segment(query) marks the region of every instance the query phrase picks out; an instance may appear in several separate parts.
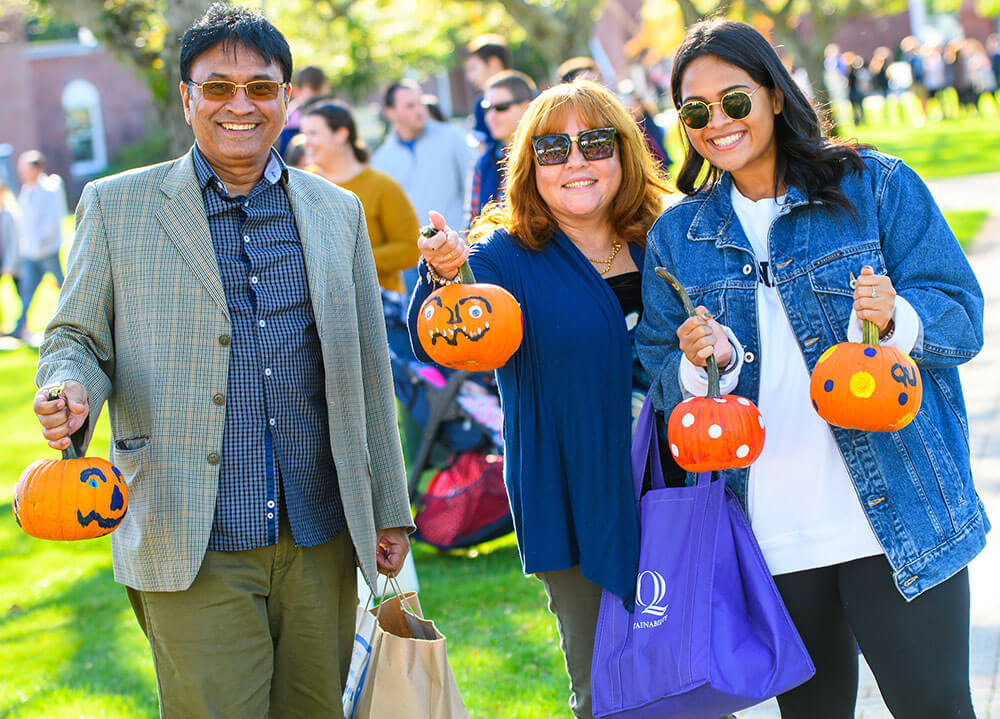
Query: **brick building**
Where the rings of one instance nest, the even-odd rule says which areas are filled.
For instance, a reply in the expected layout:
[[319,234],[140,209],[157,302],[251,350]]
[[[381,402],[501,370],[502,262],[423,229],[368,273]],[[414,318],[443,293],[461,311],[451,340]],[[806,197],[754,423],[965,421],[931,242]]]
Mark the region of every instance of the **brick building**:
[[0,178],[10,171],[18,155],[27,149],[40,149],[47,158],[49,170],[63,176],[71,200],[75,200],[87,180],[103,173],[117,150],[142,138],[155,126],[154,106],[150,91],[141,77],[117,60],[99,45],[76,42],[27,42],[23,22],[14,14],[0,18],[0,85],[0,145],[9,145],[10,157],[5,161],[0,151]]

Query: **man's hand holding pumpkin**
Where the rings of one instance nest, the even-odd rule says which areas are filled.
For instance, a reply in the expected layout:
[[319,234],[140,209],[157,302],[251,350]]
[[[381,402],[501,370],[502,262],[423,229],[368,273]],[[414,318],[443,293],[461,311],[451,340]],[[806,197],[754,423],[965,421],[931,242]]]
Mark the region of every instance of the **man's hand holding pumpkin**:
[[81,383],[68,379],[62,385],[62,391],[54,399],[50,399],[50,393],[59,388],[58,384],[46,385],[39,389],[34,396],[33,409],[42,427],[42,434],[53,449],[62,450],[69,448],[71,442],[70,436],[82,427],[88,418],[90,411],[87,391]]

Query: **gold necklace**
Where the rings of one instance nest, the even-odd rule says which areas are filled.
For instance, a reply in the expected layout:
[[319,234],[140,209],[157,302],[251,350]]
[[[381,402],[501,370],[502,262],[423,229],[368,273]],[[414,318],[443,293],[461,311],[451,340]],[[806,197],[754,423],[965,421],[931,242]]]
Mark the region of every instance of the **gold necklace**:
[[603,269],[598,270],[599,274],[603,276],[609,272],[613,262],[622,247],[621,241],[614,240],[610,255],[605,259],[594,259],[585,255],[590,262],[596,265],[604,265]]

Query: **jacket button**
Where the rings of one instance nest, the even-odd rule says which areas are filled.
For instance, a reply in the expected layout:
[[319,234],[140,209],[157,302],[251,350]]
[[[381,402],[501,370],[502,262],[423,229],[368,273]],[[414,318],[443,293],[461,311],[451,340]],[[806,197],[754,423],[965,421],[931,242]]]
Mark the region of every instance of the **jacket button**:
[[742,270],[744,275],[749,275],[751,274],[753,270],[752,266],[748,263],[743,266],[743,270]]
[[213,452],[208,454],[207,460],[210,465],[218,465],[221,460],[220,454]]
[[229,346],[231,342],[231,337],[227,334],[223,334],[218,337],[218,341],[221,346]]
[[225,404],[225,396],[221,393],[216,393],[213,397],[213,403],[218,406],[221,406]]
[[755,356],[753,352],[747,351],[744,355],[744,363],[751,363],[755,360]]

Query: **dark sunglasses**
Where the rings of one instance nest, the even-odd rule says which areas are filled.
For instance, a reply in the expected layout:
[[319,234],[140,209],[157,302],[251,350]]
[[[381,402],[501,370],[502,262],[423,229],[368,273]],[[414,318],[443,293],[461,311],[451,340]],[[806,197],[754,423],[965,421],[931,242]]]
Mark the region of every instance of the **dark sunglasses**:
[[286,85],[277,81],[263,80],[252,81],[244,84],[238,84],[230,81],[212,80],[201,83],[188,82],[188,85],[199,88],[204,98],[208,100],[219,101],[224,101],[234,97],[239,88],[244,88],[247,96],[251,101],[272,101],[278,98],[281,91]]
[[687,127],[697,130],[705,128],[709,124],[711,117],[711,107],[718,104],[725,115],[734,120],[739,120],[748,116],[752,109],[752,96],[762,86],[759,86],[752,91],[735,90],[725,93],[719,102],[708,103],[698,100],[692,100],[684,103],[678,110],[678,116]]
[[612,127],[603,127],[584,131],[573,137],[565,133],[552,133],[533,136],[531,142],[538,165],[552,165],[563,164],[568,161],[573,141],[575,141],[583,157],[589,161],[608,159],[614,155],[616,130]]
[[518,100],[512,100],[495,103],[491,103],[485,99],[480,102],[481,109],[485,112],[492,110],[501,113],[505,112],[514,106],[528,101]]

